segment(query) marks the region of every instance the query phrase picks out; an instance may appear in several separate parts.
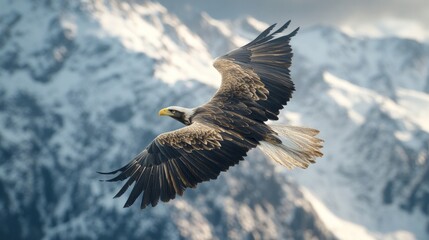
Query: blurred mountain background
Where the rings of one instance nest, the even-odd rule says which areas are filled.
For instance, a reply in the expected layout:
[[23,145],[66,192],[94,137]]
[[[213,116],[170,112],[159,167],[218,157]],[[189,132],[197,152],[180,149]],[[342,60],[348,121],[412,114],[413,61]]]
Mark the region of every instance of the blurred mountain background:
[[[144,1],[96,0],[50,1],[0,0],[0,239],[428,239],[429,232],[429,50],[427,26],[429,5],[424,1],[361,1],[286,1],[274,0],[263,2],[238,0],[234,1]],[[181,126],[173,120],[157,117],[159,108],[171,105],[194,107],[207,101],[219,85],[220,76],[211,65],[214,58],[249,41],[272,22],[284,22],[290,19],[293,27],[302,26],[301,30],[291,43],[294,50],[292,74],[297,90],[281,115],[281,121],[320,129],[325,142],[324,157],[308,169],[289,171],[267,160],[256,150],[251,152],[247,159],[220,176],[217,180],[203,183],[170,202],[142,210],[137,205],[127,209],[122,208],[126,198],[111,199],[121,185],[103,183],[96,172],[114,169],[126,163],[158,134]]]

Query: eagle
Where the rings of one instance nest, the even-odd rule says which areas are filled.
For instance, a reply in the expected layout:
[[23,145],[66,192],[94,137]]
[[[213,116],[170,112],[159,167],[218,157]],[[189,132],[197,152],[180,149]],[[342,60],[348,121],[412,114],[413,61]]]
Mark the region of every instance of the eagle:
[[221,84],[214,96],[206,103],[196,108],[187,108],[175,106],[164,108],[159,111],[159,116],[168,116],[184,124],[182,128],[159,135],[126,165],[114,171],[101,173],[102,174],[117,174],[106,182],[127,181],[114,197],[120,197],[133,185],[124,207],[130,207],[142,194],[140,206],[142,210],[149,205],[156,206],[159,201],[167,202],[184,193],[186,188],[195,188],[199,183],[217,178],[219,174],[242,161],[249,151],[257,147],[269,158],[289,169],[296,167],[306,168],[322,155],[321,150],[323,141],[315,136],[320,132],[315,129],[274,123],[278,118],[279,112],[290,99],[295,88],[290,75],[291,60],[293,55],[290,40],[298,32],[299,27],[288,34],[282,34],[291,22],[289,21],[274,31],[276,24],[271,25],[251,42],[216,59],[213,64],[222,77]]

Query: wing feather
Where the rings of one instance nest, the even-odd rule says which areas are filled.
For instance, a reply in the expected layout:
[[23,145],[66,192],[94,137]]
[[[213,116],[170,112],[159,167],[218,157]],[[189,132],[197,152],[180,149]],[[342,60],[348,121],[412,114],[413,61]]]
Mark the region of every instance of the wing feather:
[[286,35],[277,37],[276,35],[284,31],[290,25],[289,21],[272,33],[275,25],[271,26],[264,31],[255,39],[242,47],[232,51],[216,60],[213,65],[222,74],[222,83],[219,89],[208,105],[222,105],[223,109],[233,111],[228,104],[220,104],[228,99],[238,99],[247,106],[259,110],[243,115],[259,121],[273,120],[277,120],[279,112],[290,99],[295,88],[293,82],[291,81],[289,68],[291,65],[293,53],[289,43],[291,38],[296,34],[299,28]]
[[166,202],[175,198],[176,195],[182,195],[186,188],[193,188],[199,183],[212,179],[216,179],[222,171],[226,171],[229,167],[237,163],[242,160],[248,150],[257,145],[248,141],[242,140],[225,130],[197,122],[191,125],[172,132],[162,134],[155,139],[146,149],[139,154],[129,163],[123,167],[110,173],[120,173],[116,176],[108,181],[121,181],[127,179],[125,183],[114,197],[119,197],[125,193],[131,185],[134,185],[124,207],[128,207],[132,205],[140,195],[143,195],[140,207],[144,208],[149,205],[156,206],[159,200]]

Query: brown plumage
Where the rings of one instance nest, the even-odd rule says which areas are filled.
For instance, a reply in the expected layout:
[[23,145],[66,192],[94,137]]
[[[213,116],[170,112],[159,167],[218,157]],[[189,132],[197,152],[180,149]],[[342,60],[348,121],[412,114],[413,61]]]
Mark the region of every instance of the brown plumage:
[[194,187],[200,182],[216,179],[221,172],[243,160],[249,150],[258,147],[271,159],[289,168],[298,167],[305,168],[317,158],[322,156],[320,150],[322,141],[315,137],[317,130],[290,126],[266,124],[266,120],[277,120],[279,112],[291,97],[294,87],[289,70],[292,58],[292,51],[289,41],[297,33],[298,28],[287,35],[277,36],[289,25],[289,21],[273,33],[274,25],[270,26],[253,41],[217,59],[213,65],[221,73],[222,79],[221,86],[209,102],[199,107],[192,109],[173,107],[162,109],[160,115],[170,116],[188,126],[177,130],[161,134],[128,164],[117,170],[105,174],[119,174],[108,181],[118,181],[127,180],[115,197],[121,196],[133,183],[134,185],[124,207],[132,205],[138,197],[142,194],[141,209],[150,204],[154,207],[160,200],[165,202],[175,198],[176,194],[181,195],[186,188]]

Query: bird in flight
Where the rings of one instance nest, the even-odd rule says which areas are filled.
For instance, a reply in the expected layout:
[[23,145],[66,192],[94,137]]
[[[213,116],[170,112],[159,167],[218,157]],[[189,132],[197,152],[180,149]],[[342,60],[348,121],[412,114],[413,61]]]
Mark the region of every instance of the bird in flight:
[[269,27],[251,42],[216,59],[213,65],[219,72],[222,78],[221,85],[210,101],[196,108],[188,108],[173,106],[159,110],[159,115],[171,117],[187,126],[177,130],[164,133],[158,136],[140,153],[126,165],[114,171],[101,174],[118,174],[108,182],[127,180],[115,197],[121,197],[132,184],[133,186],[124,207],[129,207],[142,195],[140,208],[144,208],[150,204],[155,207],[160,200],[166,202],[182,194],[186,188],[195,188],[198,183],[217,178],[220,173],[243,160],[249,150],[257,147],[270,159],[290,169],[295,167],[306,168],[315,161],[316,157],[321,157],[322,140],[314,136],[320,132],[314,129],[273,123],[268,121],[278,120],[279,112],[290,99],[295,88],[290,76],[290,70],[292,55],[290,40],[298,32],[298,28],[288,34],[282,34],[291,21],[274,31],[275,24]]

